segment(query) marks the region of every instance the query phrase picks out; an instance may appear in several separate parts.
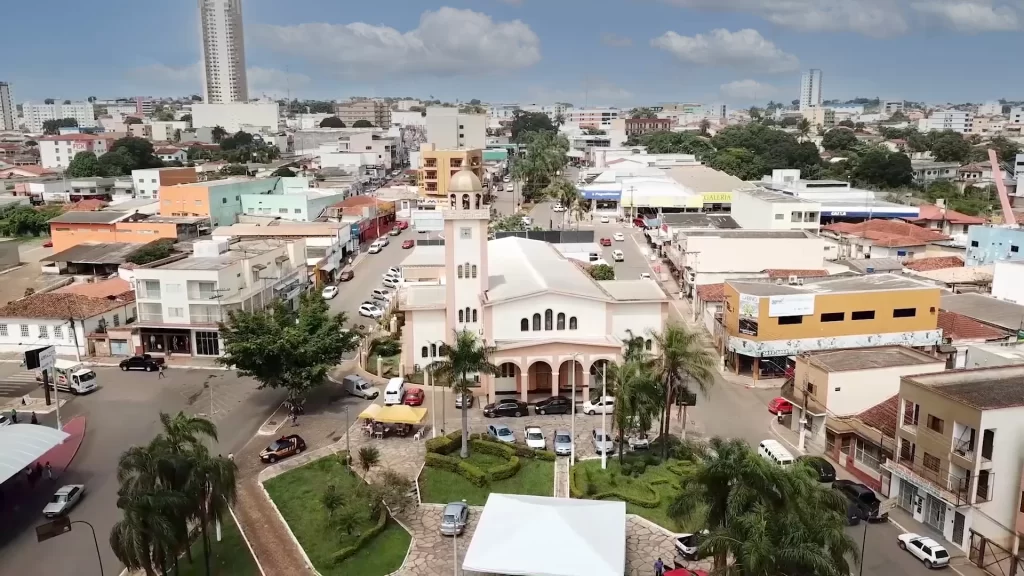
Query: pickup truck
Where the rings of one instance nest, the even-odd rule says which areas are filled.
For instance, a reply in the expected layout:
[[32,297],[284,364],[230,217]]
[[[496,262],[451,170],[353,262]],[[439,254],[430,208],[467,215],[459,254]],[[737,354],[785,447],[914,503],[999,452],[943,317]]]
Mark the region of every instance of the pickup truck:
[[888,512],[880,512],[881,502],[870,488],[863,484],[848,480],[840,479],[833,482],[833,488],[837,490],[845,496],[848,500],[859,508],[863,519],[869,522],[880,522],[888,519]]

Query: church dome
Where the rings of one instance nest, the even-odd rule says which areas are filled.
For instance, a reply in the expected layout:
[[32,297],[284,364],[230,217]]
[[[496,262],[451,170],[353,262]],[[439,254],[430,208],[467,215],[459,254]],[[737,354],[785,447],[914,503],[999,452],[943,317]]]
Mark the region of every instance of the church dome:
[[448,188],[448,193],[477,193],[482,192],[482,185],[480,180],[477,175],[465,167],[454,174],[451,178]]

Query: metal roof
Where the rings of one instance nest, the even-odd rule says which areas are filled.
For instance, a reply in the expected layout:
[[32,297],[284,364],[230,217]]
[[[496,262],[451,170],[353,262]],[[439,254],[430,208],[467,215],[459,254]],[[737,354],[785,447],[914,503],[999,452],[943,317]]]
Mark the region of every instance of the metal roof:
[[87,264],[123,264],[131,254],[146,245],[142,243],[83,243],[63,251],[44,257],[40,261],[55,262],[69,262]]
[[22,471],[53,448],[59,445],[70,436],[68,433],[46,426],[34,424],[13,424],[0,428],[0,483],[4,482]]
[[93,224],[110,224],[125,219],[133,214],[129,212],[122,212],[101,210],[103,211],[69,211],[49,220],[50,223],[70,223]]

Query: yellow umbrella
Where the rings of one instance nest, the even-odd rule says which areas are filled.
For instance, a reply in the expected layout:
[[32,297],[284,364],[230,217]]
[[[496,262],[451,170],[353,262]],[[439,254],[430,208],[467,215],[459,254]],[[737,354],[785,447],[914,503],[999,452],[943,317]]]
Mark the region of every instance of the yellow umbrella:
[[376,420],[383,407],[377,404],[371,404],[363,411],[359,414],[358,419],[371,419]]
[[416,408],[403,405],[384,406],[374,418],[375,421],[388,423],[419,424],[424,418],[427,411],[425,408]]

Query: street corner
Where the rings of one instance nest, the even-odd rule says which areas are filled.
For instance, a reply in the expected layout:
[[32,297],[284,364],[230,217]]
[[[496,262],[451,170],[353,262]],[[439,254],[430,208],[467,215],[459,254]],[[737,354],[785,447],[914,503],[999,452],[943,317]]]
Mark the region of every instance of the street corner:
[[264,422],[257,431],[257,436],[271,436],[276,434],[289,417],[289,411],[282,402],[275,410]]
[[54,447],[40,457],[37,462],[50,465],[55,472],[55,476],[59,477],[70,465],[84,441],[87,429],[86,416],[79,416],[70,420],[62,427],[62,431],[70,435],[60,444]]
[[34,413],[38,415],[48,414],[57,410],[58,406],[62,408],[68,403],[68,399],[64,398],[54,401],[52,399],[49,405],[46,404],[45,398],[26,395],[19,398],[9,398],[3,399],[4,403],[0,405],[0,413],[9,413],[13,410],[20,414],[18,415]]

